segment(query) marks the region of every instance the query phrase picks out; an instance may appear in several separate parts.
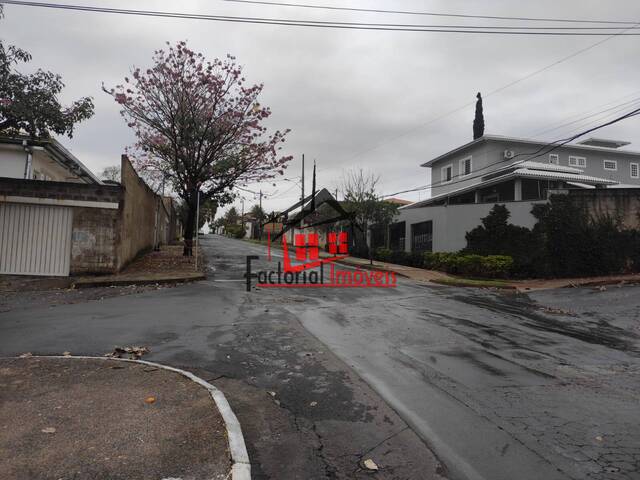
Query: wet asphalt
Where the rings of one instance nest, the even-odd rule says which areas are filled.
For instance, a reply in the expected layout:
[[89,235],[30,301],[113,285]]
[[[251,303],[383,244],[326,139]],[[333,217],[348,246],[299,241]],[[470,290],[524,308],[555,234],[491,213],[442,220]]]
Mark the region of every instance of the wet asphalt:
[[[261,440],[249,438],[254,450],[256,478],[367,478],[358,463],[371,455],[384,468],[376,474],[380,478],[436,478],[440,473],[454,479],[640,479],[640,287],[580,288],[521,294],[420,285],[401,279],[396,289],[255,289],[247,294],[243,279],[246,255],[260,255],[253,269],[268,268],[265,247],[209,235],[201,243],[209,259],[210,279],[193,285],[53,308],[39,304],[0,313],[0,353],[7,356],[24,352],[102,354],[116,345],[144,344],[152,348],[150,359],[227,376],[266,391],[289,416],[297,437],[280,449],[292,467],[277,471],[278,459],[260,457]],[[433,450],[444,467],[429,453]]]

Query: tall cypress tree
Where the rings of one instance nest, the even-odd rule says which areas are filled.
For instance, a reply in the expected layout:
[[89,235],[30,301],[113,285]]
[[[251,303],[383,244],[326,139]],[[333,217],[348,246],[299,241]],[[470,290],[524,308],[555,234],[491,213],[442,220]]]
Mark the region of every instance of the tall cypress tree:
[[479,91],[477,94],[477,100],[475,110],[475,116],[473,124],[473,136],[474,140],[479,138],[483,136],[484,132],[484,124],[483,109],[481,93]]

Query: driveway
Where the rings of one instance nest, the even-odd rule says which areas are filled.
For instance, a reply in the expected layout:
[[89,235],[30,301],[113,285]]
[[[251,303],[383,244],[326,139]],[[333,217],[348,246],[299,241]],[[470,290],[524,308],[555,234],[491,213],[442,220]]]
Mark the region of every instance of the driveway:
[[[528,295],[419,285],[401,279],[395,289],[255,289],[247,294],[243,278],[246,254],[261,256],[252,269],[267,268],[265,247],[209,235],[201,244],[209,259],[210,279],[198,284],[54,308],[34,301],[30,308],[0,313],[0,353],[7,356],[25,352],[90,354],[105,353],[118,344],[142,344],[152,347],[151,359],[230,377],[268,394],[293,425],[280,440],[265,441],[258,425],[248,447],[256,460],[256,472],[270,478],[358,478],[362,459],[371,457],[383,467],[378,478],[433,478],[441,472],[454,479],[639,479],[640,455],[640,316],[639,287],[566,289]],[[291,467],[286,476],[265,452],[278,456],[278,441]],[[428,445],[445,465],[444,471],[424,444]]]

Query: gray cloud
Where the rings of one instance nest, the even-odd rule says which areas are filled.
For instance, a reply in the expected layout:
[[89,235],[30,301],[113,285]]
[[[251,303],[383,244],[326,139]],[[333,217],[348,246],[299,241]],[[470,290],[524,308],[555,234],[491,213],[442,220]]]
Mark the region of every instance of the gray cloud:
[[[133,65],[148,66],[152,52],[168,41],[188,39],[191,47],[213,58],[233,53],[243,65],[248,79],[265,84],[262,102],[274,111],[269,127],[293,129],[284,152],[295,156],[286,177],[300,175],[300,154],[318,161],[319,185],[335,188],[344,169],[362,166],[381,175],[381,191],[387,193],[427,184],[430,173],[418,164],[472,139],[473,106],[435,122],[425,123],[474,99],[476,91],[486,93],[602,39],[598,37],[516,37],[329,30],[136,17],[5,6],[6,18],[0,22],[0,37],[6,42],[21,46],[33,53],[33,65],[61,73],[68,87],[63,99],[92,94],[96,101],[96,116],[80,126],[72,140],[60,139],[94,171],[116,164],[125,147],[133,142],[133,136],[120,117],[116,103],[100,91],[102,81],[109,86],[119,82]],[[486,132],[495,134],[529,136],[571,116],[639,90],[637,59],[640,48],[636,37],[617,38],[485,100]],[[508,0],[464,1],[354,1],[348,5],[465,13],[640,20],[640,6],[631,0],[612,3],[589,0],[514,2]],[[236,5],[212,0],[177,4],[151,0],[134,2],[112,1],[98,3],[105,6],[160,10],[181,8],[183,12],[360,21],[390,21],[408,23],[466,23],[459,19],[431,19],[427,17],[383,16]],[[279,182],[275,188],[268,184],[249,186],[280,195],[264,201],[268,210],[281,208],[294,201],[299,193],[289,182]],[[632,119],[604,130],[598,134],[638,142],[639,119]],[[400,195],[409,199],[425,198],[426,192]],[[549,140],[556,139],[560,131],[549,134]],[[247,196],[247,208],[254,200]],[[337,5],[343,2],[322,0]]]

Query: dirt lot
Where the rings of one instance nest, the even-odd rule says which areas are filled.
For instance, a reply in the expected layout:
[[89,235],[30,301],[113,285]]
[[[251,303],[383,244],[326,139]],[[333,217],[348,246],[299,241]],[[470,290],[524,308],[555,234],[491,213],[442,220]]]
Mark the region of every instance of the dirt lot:
[[178,374],[144,365],[111,360],[52,359],[34,358],[0,359],[0,471],[5,479],[90,479],[94,480],[179,478],[184,479],[224,479],[231,468],[224,423],[208,392],[200,386]]

